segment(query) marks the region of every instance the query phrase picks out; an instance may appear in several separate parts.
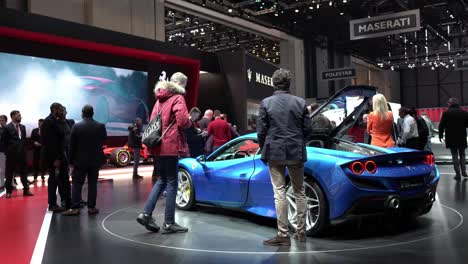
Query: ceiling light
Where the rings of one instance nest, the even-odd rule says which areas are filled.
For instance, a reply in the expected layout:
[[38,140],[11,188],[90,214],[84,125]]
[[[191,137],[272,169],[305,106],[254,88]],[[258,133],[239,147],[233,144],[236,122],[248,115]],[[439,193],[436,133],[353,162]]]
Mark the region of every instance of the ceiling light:
[[233,10],[230,8],[228,10],[229,13],[232,13]]
[[318,10],[320,8],[320,4],[317,4],[316,7]]
[[347,0],[343,0],[343,3],[347,3]]
[[310,7],[309,5],[309,9],[312,10],[315,8],[311,5]]
[[340,12],[340,15],[343,16],[345,14],[342,12]]
[[276,17],[280,15],[277,13],[274,14]]
[[295,12],[298,13],[299,13],[299,9],[295,9]]
[[330,7],[334,4],[333,3],[332,1],[329,1],[329,5]]

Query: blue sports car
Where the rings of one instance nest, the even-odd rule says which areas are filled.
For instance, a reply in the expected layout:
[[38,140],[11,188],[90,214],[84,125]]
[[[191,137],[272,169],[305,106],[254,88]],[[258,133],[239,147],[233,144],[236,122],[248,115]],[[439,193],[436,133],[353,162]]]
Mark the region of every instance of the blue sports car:
[[[325,230],[329,224],[337,223],[356,217],[378,214],[387,214],[400,217],[415,217],[429,212],[435,199],[436,189],[440,176],[432,153],[404,148],[380,148],[363,143],[366,137],[363,114],[369,111],[369,104],[377,88],[368,86],[348,86],[332,97],[311,115],[311,122],[317,119],[327,119],[333,125],[326,128],[314,127],[307,144],[307,161],[305,165],[305,189],[307,197],[308,211],[306,223],[308,235],[317,235]],[[179,163],[179,188],[176,201],[178,209],[188,210],[198,203],[243,210],[254,214],[272,218],[276,217],[273,192],[268,167],[260,158],[259,146],[255,134],[249,134],[231,140],[208,156],[182,159]],[[292,188],[288,185],[287,196],[289,204],[288,215],[291,227],[295,228],[295,199]]]

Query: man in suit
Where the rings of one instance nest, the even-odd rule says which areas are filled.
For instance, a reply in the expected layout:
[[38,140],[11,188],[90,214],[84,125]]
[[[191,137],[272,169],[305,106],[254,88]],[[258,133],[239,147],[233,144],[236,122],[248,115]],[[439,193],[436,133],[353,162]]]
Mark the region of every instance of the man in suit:
[[[50,114],[44,121],[42,128],[42,133],[41,140],[44,164],[49,173],[48,186],[48,197],[49,211],[60,212],[71,206],[71,197],[70,190],[65,188],[64,182],[68,180],[68,169],[66,159],[64,141],[64,132],[60,122],[59,118],[63,113],[63,106],[59,103],[54,102],[50,107]],[[62,201],[62,206],[57,206],[57,187]]]
[[443,114],[439,124],[439,138],[442,143],[445,133],[445,140],[446,148],[450,149],[452,157],[454,170],[455,170],[455,180],[459,181],[461,177],[468,178],[468,175],[466,169],[466,159],[465,150],[467,147],[467,134],[466,129],[468,125],[468,113],[461,108],[457,98],[452,97],[448,101],[449,108]]
[[142,147],[142,119],[140,118],[136,118],[136,120],[134,124],[128,127],[129,134],[128,137],[128,144],[127,142],[128,147],[132,148],[134,156],[133,175],[133,179],[136,180],[144,178],[138,174],[138,170],[140,159],[140,151]]
[[22,119],[20,111],[14,110],[10,114],[12,121],[6,126],[6,130],[4,133],[4,140],[6,143],[6,198],[11,198],[13,188],[12,184],[16,167],[20,175],[23,186],[23,196],[34,196],[29,190],[29,183],[27,179],[26,147],[26,131],[25,126],[20,124]]
[[38,127],[32,130],[31,135],[31,140],[33,144],[33,165],[34,177],[34,181],[36,181],[40,170],[41,173],[41,177],[43,181],[45,180],[44,173],[45,175],[41,157],[41,148],[42,150],[41,139],[42,125],[44,121],[44,119],[39,119],[38,122]]
[[72,205],[70,209],[62,214],[69,216],[79,215],[80,211],[80,206],[82,187],[85,181],[88,176],[88,214],[92,215],[96,214],[100,211],[96,208],[97,184],[99,169],[104,163],[105,159],[102,147],[103,143],[107,136],[105,125],[98,122],[93,119],[94,111],[92,105],[85,105],[82,110],[82,121],[74,125],[71,132],[70,143],[70,163],[73,167],[72,180],[73,185],[72,196]]
[[5,115],[0,115],[0,189],[4,189],[5,187],[5,159],[6,143],[4,140],[6,128],[7,120],[7,116]]
[[295,218],[297,225],[294,239],[302,242],[306,242],[306,219],[307,213],[305,189],[304,188],[304,163],[307,159],[305,139],[309,134],[310,120],[307,118],[308,112],[305,100],[290,94],[289,89],[291,81],[291,74],[288,70],[280,69],[275,71],[272,78],[274,86],[274,94],[261,102],[257,122],[257,131],[259,144],[262,151],[262,155],[261,159],[268,162],[271,180],[273,187],[277,217],[278,232],[274,238],[263,241],[263,244],[273,246],[291,246],[288,230],[288,203],[286,197],[285,169],[287,168],[289,173],[289,177],[294,193],[296,204],[296,214]]

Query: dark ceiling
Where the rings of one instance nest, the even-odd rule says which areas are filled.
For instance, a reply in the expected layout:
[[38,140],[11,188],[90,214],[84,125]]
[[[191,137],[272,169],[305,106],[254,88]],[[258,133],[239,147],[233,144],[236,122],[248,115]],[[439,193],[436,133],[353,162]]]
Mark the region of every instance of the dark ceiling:
[[[381,0],[306,0],[302,1],[296,0],[185,0],[232,16],[238,16],[256,23],[275,28],[304,39],[308,39],[310,43],[324,48],[330,47],[379,64],[383,67],[400,67],[429,66],[424,64],[443,61],[441,65],[436,63],[437,67],[453,65],[450,62],[454,56],[465,54],[465,48],[468,43],[466,39],[468,24],[468,0]],[[422,23],[421,31],[370,39],[349,41],[349,24],[350,20],[404,11],[420,8]]]

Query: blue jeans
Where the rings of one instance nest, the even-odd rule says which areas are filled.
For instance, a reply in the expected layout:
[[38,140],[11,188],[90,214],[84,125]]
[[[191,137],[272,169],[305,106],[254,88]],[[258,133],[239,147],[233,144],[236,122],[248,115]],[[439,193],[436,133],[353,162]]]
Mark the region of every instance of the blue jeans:
[[151,192],[145,204],[143,212],[151,216],[155,208],[158,200],[165,189],[167,193],[166,197],[165,216],[165,224],[175,224],[175,205],[176,197],[178,186],[178,156],[161,156],[156,158],[155,166],[159,167],[159,178],[153,187]]
[[133,174],[134,176],[138,174],[138,168],[140,160],[140,148],[133,148],[134,161],[133,168]]

